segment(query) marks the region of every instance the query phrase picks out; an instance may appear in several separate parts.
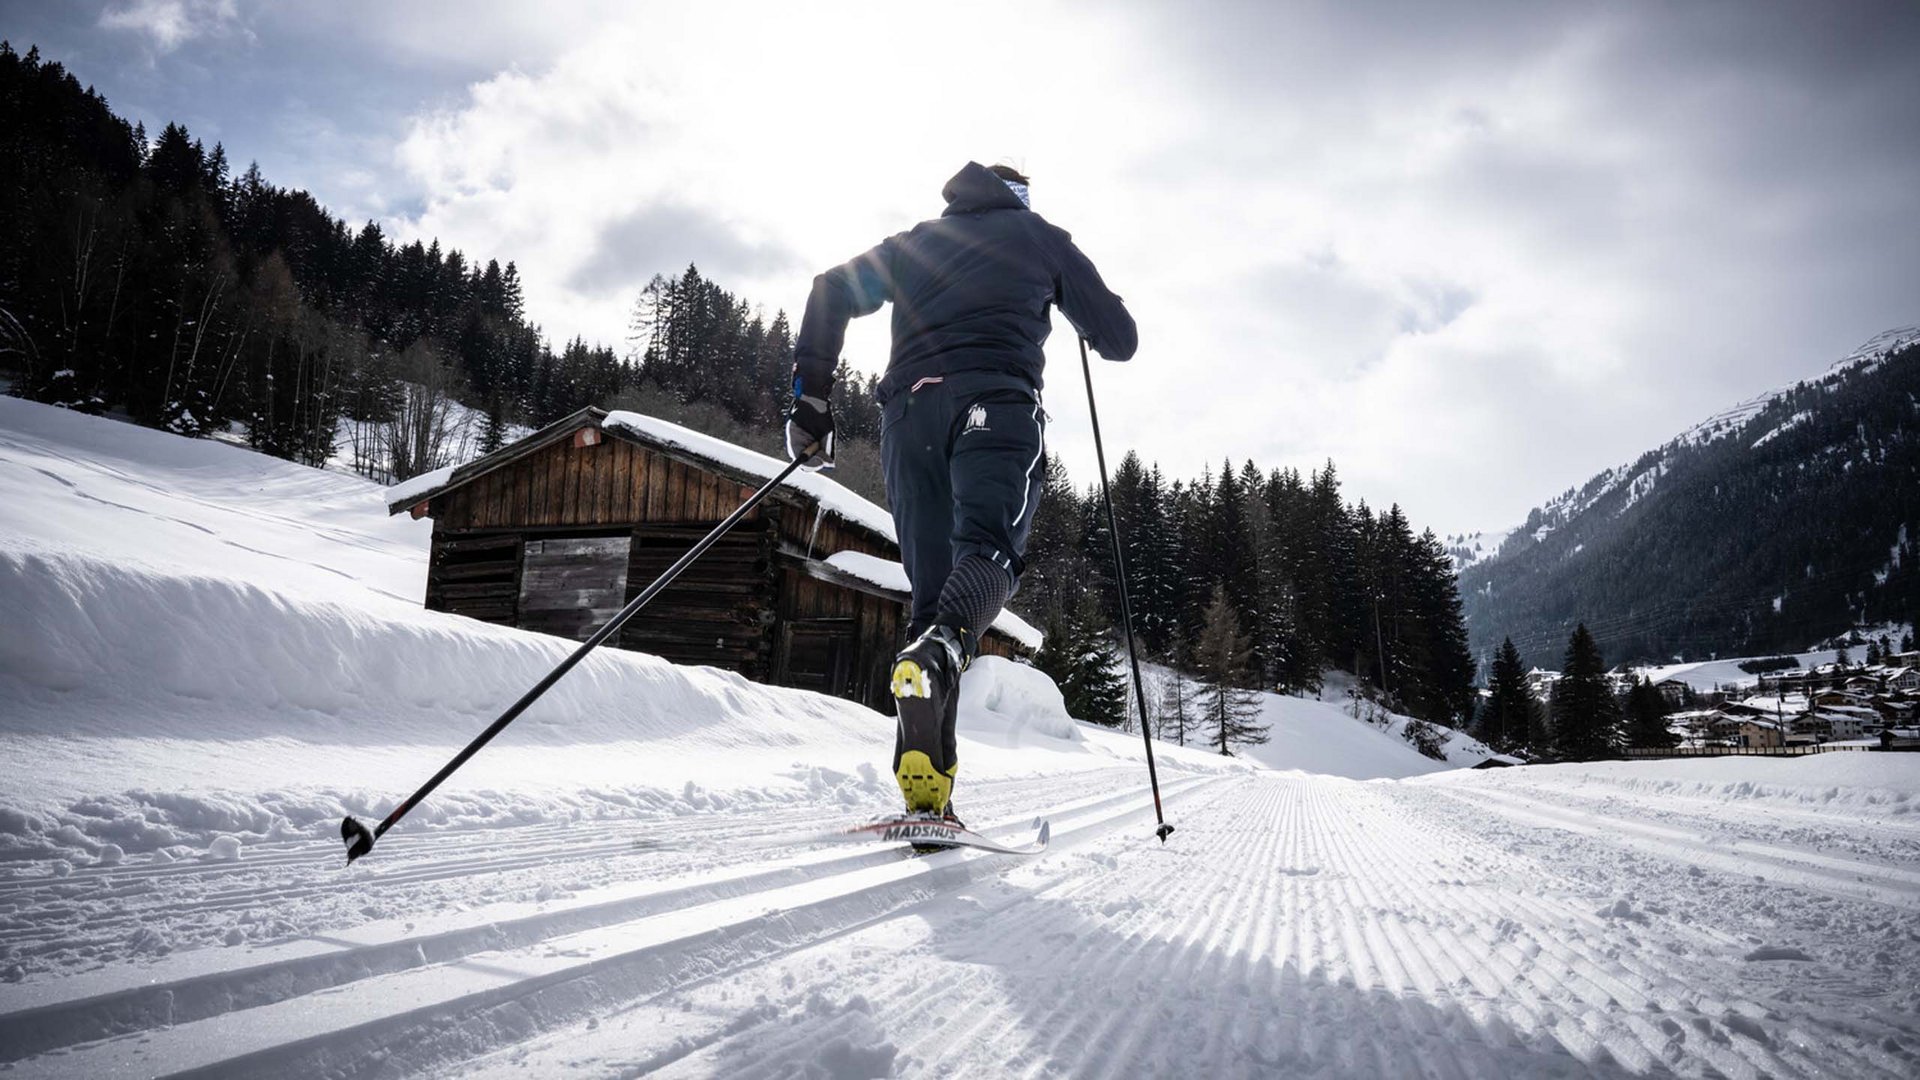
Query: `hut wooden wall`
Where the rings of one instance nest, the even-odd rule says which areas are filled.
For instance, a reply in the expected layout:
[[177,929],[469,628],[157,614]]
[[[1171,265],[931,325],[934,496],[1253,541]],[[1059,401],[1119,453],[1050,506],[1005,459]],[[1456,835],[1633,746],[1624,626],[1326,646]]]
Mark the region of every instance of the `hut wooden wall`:
[[777,527],[782,537],[796,550],[811,553],[814,558],[822,559],[842,551],[855,551],[890,560],[897,560],[901,557],[896,545],[879,540],[866,530],[851,526],[831,516],[822,516],[799,507],[782,507],[778,513]]
[[[774,666],[776,601],[774,547],[770,530],[761,523],[743,523],[724,536],[620,630],[621,646],[654,654],[678,663],[704,664],[735,670],[755,680],[768,681]],[[692,547],[712,527],[706,522],[682,524],[642,524],[634,527],[627,579],[629,601]]]
[[516,624],[521,568],[521,538],[516,532],[458,536],[445,534],[437,522],[432,540],[425,605],[428,609],[453,613],[507,626]]
[[718,523],[755,490],[707,470],[613,436],[595,446],[576,447],[567,439],[533,451],[432,500],[431,511],[438,528],[450,531],[539,527],[701,522]]
[[812,577],[796,559],[783,558],[779,583],[777,656],[780,662],[772,680],[780,684],[843,696],[890,713],[889,669],[892,660],[903,643],[904,610],[897,601]]

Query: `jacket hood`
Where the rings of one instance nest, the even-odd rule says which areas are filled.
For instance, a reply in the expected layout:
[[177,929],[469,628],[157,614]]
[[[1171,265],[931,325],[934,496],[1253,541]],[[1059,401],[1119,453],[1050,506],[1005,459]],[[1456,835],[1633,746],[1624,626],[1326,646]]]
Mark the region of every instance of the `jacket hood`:
[[945,183],[942,194],[948,205],[943,213],[949,215],[996,209],[1026,210],[1025,205],[1002,180],[977,162],[970,162]]

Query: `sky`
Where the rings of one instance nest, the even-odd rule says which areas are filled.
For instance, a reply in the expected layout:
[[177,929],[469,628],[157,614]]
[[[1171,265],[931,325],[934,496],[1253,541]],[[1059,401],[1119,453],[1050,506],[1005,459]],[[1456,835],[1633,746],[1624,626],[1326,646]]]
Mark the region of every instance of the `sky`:
[[[1093,369],[1110,458],[1129,446],[1176,478],[1230,461],[1309,470],[1334,460],[1349,498],[1403,506],[1414,523],[1444,534],[1517,525],[1530,507],[1660,443],[1728,404],[1814,374],[1880,331],[1920,321],[1920,4],[1875,1],[1106,3],[925,4],[372,2],[289,5],[256,0],[0,0],[0,36],[64,63],[151,131],[174,119],[279,185],[305,188],[340,217],[520,266],[530,315],[557,343],[577,335],[625,349],[630,310],[647,279],[694,264],[737,296],[798,317],[814,274],[941,210],[940,186],[966,160],[1015,163],[1033,178],[1034,209],[1071,232],[1141,324],[1139,356]],[[1081,484],[1094,480],[1091,434],[1072,329],[1058,317],[1047,368],[1051,442]],[[886,319],[857,322],[844,361],[862,372],[885,367]]]

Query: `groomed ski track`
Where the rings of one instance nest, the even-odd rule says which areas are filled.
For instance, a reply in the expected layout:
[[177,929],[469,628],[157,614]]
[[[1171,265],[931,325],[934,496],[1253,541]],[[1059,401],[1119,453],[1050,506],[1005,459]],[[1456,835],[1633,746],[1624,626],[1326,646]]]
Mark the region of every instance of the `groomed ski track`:
[[[598,822],[392,837],[352,871],[321,841],[252,848],[246,862],[108,868],[58,879],[0,879],[0,909],[57,937],[124,936],[128,927],[63,925],[59,905],[94,888],[122,891],[129,921],[155,923],[233,904],[272,907],[296,922],[337,918],[340,927],[261,947],[192,949],[155,961],[0,988],[0,1067],[9,1076],[907,1076],[1914,1076],[1913,916],[1920,905],[1920,821],[1878,816],[1851,853],[1769,825],[1729,837],[1723,818],[1672,800],[1637,806],[1629,793],[1589,808],[1566,796],[1462,773],[1431,784],[1376,784],[1294,774],[1173,775],[1167,788],[1174,838],[1159,846],[1134,770],[976,785],[968,816],[987,829],[1051,816],[1054,847],[1035,859],[955,851],[917,859],[890,848],[811,847],[784,839],[847,817],[846,808],[815,802],[780,817],[722,812],[620,831]],[[1888,937],[1877,961],[1837,952],[1875,925]],[[1756,872],[1770,876],[1765,918],[1724,898],[1749,894]],[[409,920],[407,904],[450,889],[470,899]],[[1791,940],[1803,959],[1770,959],[1761,925]]]

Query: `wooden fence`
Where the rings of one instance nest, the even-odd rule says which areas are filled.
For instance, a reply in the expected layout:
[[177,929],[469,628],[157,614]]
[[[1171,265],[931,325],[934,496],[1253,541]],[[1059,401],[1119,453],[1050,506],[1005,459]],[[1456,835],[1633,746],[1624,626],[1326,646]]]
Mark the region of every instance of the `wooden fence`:
[[1631,759],[1737,756],[1794,757],[1833,752],[1859,752],[1880,750],[1879,746],[1818,744],[1777,747],[1704,747],[1638,748],[1624,750],[1624,757]]

